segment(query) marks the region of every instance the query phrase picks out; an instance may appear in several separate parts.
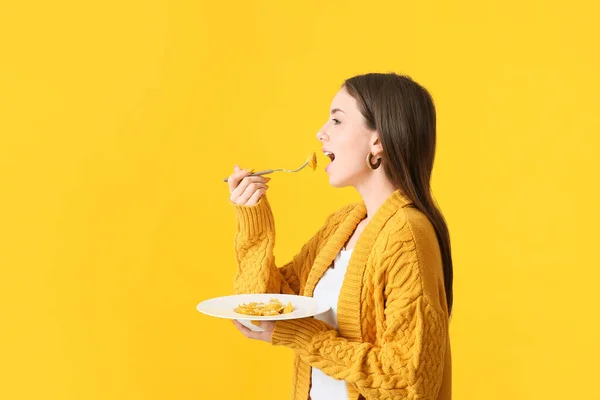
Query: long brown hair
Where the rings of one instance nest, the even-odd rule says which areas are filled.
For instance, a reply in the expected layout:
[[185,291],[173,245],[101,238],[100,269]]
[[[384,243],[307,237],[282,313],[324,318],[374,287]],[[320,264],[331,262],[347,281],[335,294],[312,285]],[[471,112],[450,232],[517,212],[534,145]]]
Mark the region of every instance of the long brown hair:
[[453,301],[453,271],[449,231],[443,215],[434,200],[431,193],[430,180],[434,163],[436,140],[436,114],[433,100],[428,91],[410,78],[392,73],[387,74],[371,73],[353,77],[345,81],[343,86],[349,94],[355,98],[369,128],[378,131],[383,150],[383,168],[389,180],[414,204],[417,209],[426,215],[434,227],[441,251],[446,299],[449,313],[451,313]]

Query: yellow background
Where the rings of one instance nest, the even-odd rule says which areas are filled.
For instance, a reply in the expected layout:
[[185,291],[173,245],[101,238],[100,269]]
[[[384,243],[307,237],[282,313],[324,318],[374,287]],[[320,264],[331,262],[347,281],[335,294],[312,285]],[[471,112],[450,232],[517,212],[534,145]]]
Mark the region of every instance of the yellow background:
[[[598,101],[600,82],[598,7],[593,1],[402,1],[374,2],[313,0],[300,2],[264,1],[27,1],[2,1],[0,8],[0,399],[284,399],[290,391],[292,351],[244,339],[229,322],[200,315],[194,308],[200,300],[232,293],[234,220],[223,179],[236,161],[247,168],[296,167],[311,150],[321,148],[313,135],[327,118],[330,101],[345,77],[370,71],[407,73],[432,91],[438,108],[439,143],[433,181],[435,194],[448,220],[453,241],[456,301],[451,327],[454,361],[454,398],[459,400],[600,398],[597,375],[600,358],[598,311],[599,142]],[[358,198],[351,189],[330,189],[323,169],[272,178],[270,195],[278,230],[277,260],[288,260],[335,209]]]

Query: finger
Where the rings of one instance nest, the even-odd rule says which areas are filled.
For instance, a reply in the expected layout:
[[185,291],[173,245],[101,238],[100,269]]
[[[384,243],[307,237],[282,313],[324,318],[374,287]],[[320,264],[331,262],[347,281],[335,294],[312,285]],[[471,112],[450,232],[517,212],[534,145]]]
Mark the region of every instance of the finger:
[[251,205],[257,204],[261,197],[266,194],[266,189],[267,191],[268,187],[267,185],[266,188],[262,189],[262,188],[255,191],[250,197],[246,203],[246,204]]
[[260,325],[263,330],[267,332],[273,331],[275,327],[275,322],[273,321],[261,321],[261,325]]
[[[239,204],[240,202],[238,200],[248,189],[250,187],[256,188],[257,185],[265,185],[265,183],[257,179],[252,179],[250,177],[244,179],[231,193],[230,199],[231,201]],[[251,194],[247,196],[249,198]]]
[[250,176],[244,178],[233,190],[231,193],[233,198],[236,198],[240,196],[245,192],[249,185],[254,184],[260,184],[264,185],[268,182],[265,178],[258,176]]
[[232,320],[233,323],[238,330],[246,336],[247,336],[247,332],[246,331],[250,330],[247,328],[242,324],[238,321],[236,320]]
[[256,204],[261,195],[265,194],[268,187],[267,185],[259,183],[250,183],[246,189],[238,198],[238,204],[245,204],[249,203],[249,201],[254,195],[256,202],[248,205]]
[[232,320],[232,322],[239,331],[245,335],[246,335],[246,330],[248,330],[248,328],[247,328],[238,321],[236,320]]
[[252,197],[257,191],[261,191],[262,194],[266,193],[267,188],[269,187],[265,184],[259,183],[253,183],[249,184],[245,191],[238,197],[238,203],[241,204],[245,204],[249,202],[249,201]]
[[253,339],[260,340],[260,332],[256,332],[251,330],[243,325],[239,322],[235,320],[232,321],[234,321],[234,325],[248,338]]
[[[269,180],[261,176],[248,176],[248,173],[244,173],[240,172],[241,179],[238,182],[233,189],[232,193],[237,189],[236,195],[242,194],[245,189],[247,185],[254,182],[265,183]],[[234,173],[234,182],[236,178]]]
[[240,165],[235,164],[234,167],[234,172],[238,172],[242,169],[238,166]]
[[237,167],[238,170],[228,178],[228,184],[230,193],[232,193],[234,190],[240,183],[243,179],[244,178],[249,175],[249,172],[242,170]]

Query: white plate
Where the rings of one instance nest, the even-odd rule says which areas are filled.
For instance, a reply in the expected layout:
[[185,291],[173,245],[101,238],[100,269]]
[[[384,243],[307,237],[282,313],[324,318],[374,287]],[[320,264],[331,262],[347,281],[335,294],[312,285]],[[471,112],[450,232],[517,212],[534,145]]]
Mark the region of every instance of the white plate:
[[[196,308],[200,312],[210,316],[228,319],[234,319],[239,321],[245,326],[256,331],[264,330],[250,323],[250,321],[271,321],[297,319],[310,317],[324,313],[330,309],[329,305],[318,301],[312,297],[282,294],[242,294],[215,298],[204,301],[198,304]],[[256,302],[268,302],[272,299],[277,299],[284,304],[291,302],[295,309],[291,313],[272,316],[254,316],[235,313],[234,309],[243,303]]]

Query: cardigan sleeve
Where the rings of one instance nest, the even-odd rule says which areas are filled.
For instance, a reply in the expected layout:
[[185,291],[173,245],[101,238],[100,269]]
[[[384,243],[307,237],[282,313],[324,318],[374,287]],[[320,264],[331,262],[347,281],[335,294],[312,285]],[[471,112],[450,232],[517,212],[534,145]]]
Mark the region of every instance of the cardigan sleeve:
[[276,266],[273,253],[275,242],[275,230],[273,214],[267,199],[263,196],[257,204],[252,206],[243,206],[232,204],[236,215],[236,231],[234,243],[235,253],[238,268],[234,278],[234,289],[236,294],[257,293],[267,293],[300,294],[301,283],[305,281],[315,257],[320,243],[331,230],[333,215],[329,217],[321,229],[304,245],[299,253],[289,262],[281,267]]

